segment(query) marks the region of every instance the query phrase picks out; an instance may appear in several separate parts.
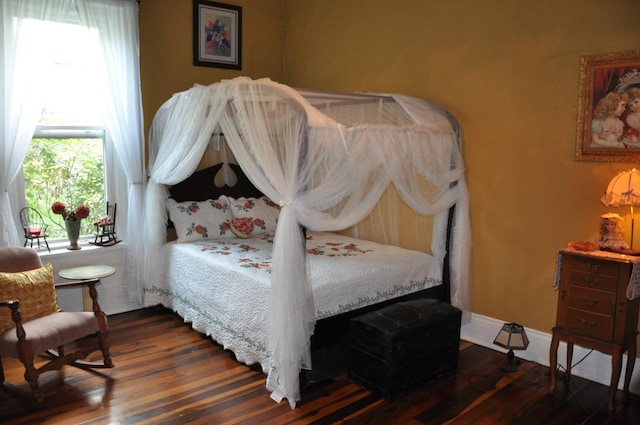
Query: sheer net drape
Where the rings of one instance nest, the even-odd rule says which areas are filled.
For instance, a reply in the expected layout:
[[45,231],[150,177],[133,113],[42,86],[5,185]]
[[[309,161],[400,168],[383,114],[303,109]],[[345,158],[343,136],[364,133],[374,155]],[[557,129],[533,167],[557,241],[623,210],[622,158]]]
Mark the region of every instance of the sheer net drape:
[[[274,244],[268,336],[272,361],[266,385],[276,400],[287,398],[292,408],[300,398],[298,376],[300,369],[310,367],[309,341],[315,322],[313,300],[305,263],[304,241],[299,225],[321,231],[344,229],[357,223],[371,211],[392,182],[403,200],[420,214],[436,215],[435,234],[441,234],[446,225],[446,210],[456,202],[456,244],[464,244],[468,247],[453,253],[454,261],[459,267],[452,296],[454,304],[468,310],[467,276],[469,240],[467,199],[462,160],[456,141],[456,132],[443,112],[423,101],[402,96],[383,96],[323,97],[314,92],[310,102],[297,91],[269,80],[252,81],[242,77],[205,87],[197,86],[190,90],[176,95],[161,108],[154,121],[151,134],[152,152],[156,152],[146,199],[147,222],[146,237],[157,236],[149,252],[149,284],[158,283],[151,271],[159,270],[166,218],[163,206],[166,190],[160,184],[174,184],[187,177],[195,168],[214,129],[219,127],[240,166],[257,188],[281,206]],[[438,241],[431,246],[435,255],[442,260],[445,253],[444,242]]]

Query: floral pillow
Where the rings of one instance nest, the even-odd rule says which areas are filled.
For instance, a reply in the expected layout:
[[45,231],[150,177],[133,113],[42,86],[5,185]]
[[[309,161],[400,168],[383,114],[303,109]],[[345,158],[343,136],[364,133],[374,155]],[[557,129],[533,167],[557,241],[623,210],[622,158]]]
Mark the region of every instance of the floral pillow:
[[226,197],[222,197],[217,200],[195,201],[188,201],[179,203],[171,198],[167,199],[166,204],[169,214],[170,219],[174,224],[177,236],[177,242],[181,243],[228,236],[230,231],[231,212],[227,203]]
[[[53,268],[51,264],[47,264],[40,268],[28,271],[11,273],[5,272],[0,272],[0,295],[4,300],[18,299],[20,302],[19,308],[21,313],[23,323],[41,317],[61,311],[58,305],[54,282]],[[0,333],[15,327],[15,322],[12,321],[10,309],[3,307],[0,311]]]
[[243,197],[234,199],[228,196],[228,203],[230,207],[233,218],[251,218],[253,223],[253,234],[274,233],[275,231],[280,210],[280,208],[268,198],[263,196],[259,198],[247,198]]

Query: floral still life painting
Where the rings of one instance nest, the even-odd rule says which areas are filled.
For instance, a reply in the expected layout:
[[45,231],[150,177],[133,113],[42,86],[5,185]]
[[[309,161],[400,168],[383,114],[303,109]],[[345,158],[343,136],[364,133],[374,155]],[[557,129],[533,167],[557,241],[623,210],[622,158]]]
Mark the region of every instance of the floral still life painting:
[[194,0],[193,33],[193,61],[195,66],[204,66],[233,69],[241,69],[241,42],[242,36],[241,27],[242,7],[202,0]]

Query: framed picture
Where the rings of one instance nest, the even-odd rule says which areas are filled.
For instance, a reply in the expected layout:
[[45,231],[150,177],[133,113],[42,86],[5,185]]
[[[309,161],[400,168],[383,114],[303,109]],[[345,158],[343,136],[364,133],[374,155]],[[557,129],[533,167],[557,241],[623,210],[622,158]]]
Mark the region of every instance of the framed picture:
[[577,128],[575,159],[582,160],[617,162],[640,162],[640,50],[584,56],[580,58],[580,69]]
[[195,66],[203,66],[232,69],[241,69],[242,14],[242,8],[238,6],[225,4],[202,0],[193,0],[193,60]]

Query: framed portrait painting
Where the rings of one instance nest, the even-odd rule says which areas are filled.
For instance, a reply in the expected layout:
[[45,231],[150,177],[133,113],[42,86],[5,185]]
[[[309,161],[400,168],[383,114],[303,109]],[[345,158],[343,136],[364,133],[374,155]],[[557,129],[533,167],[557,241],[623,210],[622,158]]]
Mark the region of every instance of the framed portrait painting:
[[203,0],[193,0],[193,65],[198,66],[203,66],[232,69],[241,69],[242,16],[242,8],[238,6],[219,3]]
[[582,160],[616,162],[640,162],[640,50],[584,56],[580,58],[579,95],[575,159]]

